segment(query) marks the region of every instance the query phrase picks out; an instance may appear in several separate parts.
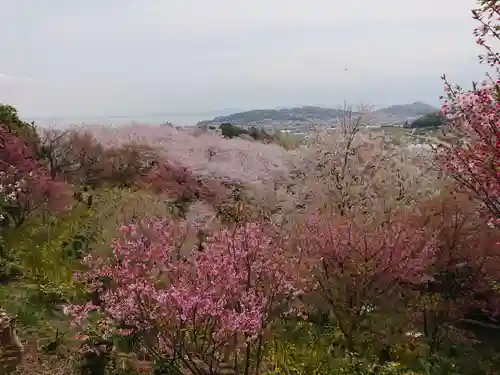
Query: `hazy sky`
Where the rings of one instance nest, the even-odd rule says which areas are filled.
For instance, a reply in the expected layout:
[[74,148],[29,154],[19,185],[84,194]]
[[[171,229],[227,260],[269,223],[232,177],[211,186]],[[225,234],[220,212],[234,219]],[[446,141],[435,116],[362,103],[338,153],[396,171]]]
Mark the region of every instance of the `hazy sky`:
[[304,104],[336,105],[344,100],[369,103],[378,106],[423,100],[435,105],[442,90],[440,75],[445,71],[454,82],[466,83],[482,77],[483,68],[477,65],[478,48],[474,42],[470,10],[475,4],[474,0],[318,0],[47,0],[0,0],[2,19],[0,23],[0,101],[15,105],[26,116],[67,115],[136,115],[150,112],[197,111],[225,108],[249,108]]

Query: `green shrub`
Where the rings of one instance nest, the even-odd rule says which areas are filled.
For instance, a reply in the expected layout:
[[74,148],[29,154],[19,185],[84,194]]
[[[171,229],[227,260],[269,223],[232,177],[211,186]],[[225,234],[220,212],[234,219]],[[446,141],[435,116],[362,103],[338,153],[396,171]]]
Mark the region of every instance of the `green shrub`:
[[244,134],[248,134],[248,131],[232,124],[230,123],[222,123],[219,127],[221,131],[223,136],[230,139],[240,136]]
[[22,280],[38,286],[39,290],[46,298],[46,303],[53,304],[65,300],[73,295],[75,286],[73,279],[73,274],[78,256],[75,249],[81,249],[83,236],[82,231],[91,213],[84,205],[78,205],[72,210],[60,216],[43,215],[31,218],[23,225],[8,232],[4,238],[6,247],[10,249],[13,258],[22,271]]
[[304,137],[300,135],[295,134],[291,134],[283,132],[276,132],[273,136],[273,142],[286,149],[287,150],[292,150],[298,148],[304,141]]
[[408,123],[407,127],[414,128],[428,128],[426,127],[434,128],[442,126],[445,122],[445,116],[440,112],[434,112],[436,113],[431,113],[420,117],[415,120],[409,124]]

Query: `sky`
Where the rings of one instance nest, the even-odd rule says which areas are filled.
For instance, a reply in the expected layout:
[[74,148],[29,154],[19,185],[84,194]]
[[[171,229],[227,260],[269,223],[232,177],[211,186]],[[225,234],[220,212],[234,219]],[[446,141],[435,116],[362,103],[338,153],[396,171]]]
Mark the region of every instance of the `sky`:
[[382,106],[420,101],[438,105],[443,87],[440,77],[445,72],[452,81],[466,85],[473,80],[482,79],[484,68],[477,63],[478,48],[471,33],[475,25],[469,14],[475,0],[420,0],[416,2],[397,0],[106,0],[69,1],[64,0],[0,0],[1,15],[0,32],[0,102],[12,104],[25,116],[78,116],[135,115],[163,112],[199,112],[229,108],[273,108],[278,106],[313,105],[335,106],[344,101]]

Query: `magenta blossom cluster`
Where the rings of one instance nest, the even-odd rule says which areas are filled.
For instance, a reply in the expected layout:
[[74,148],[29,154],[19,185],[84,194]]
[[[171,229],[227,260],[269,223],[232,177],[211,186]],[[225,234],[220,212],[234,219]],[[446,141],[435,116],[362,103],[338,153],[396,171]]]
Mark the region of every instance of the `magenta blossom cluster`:
[[480,57],[480,62],[496,69],[497,75],[496,79],[487,73],[488,80],[480,85],[474,85],[473,89],[465,92],[458,87],[452,87],[443,76],[447,98],[442,107],[442,111],[448,118],[448,125],[459,137],[458,141],[444,146],[439,156],[443,165],[455,178],[464,189],[477,199],[481,201],[491,214],[491,226],[500,224],[500,173],[499,169],[500,159],[500,143],[499,134],[500,106],[499,102],[500,94],[500,72],[498,68],[500,64],[500,55],[494,51],[492,42],[500,40],[498,22],[500,18],[500,4],[496,1],[480,1],[478,8],[472,10],[473,18],[479,23],[474,32],[477,43],[485,49],[485,54]]
[[[107,259],[89,256],[85,259],[86,271],[78,273],[77,278],[85,284],[88,292],[99,295],[99,304],[95,300],[83,305],[66,306],[66,312],[73,316],[75,324],[83,325],[90,311],[97,311],[111,323],[110,329],[123,335],[154,330],[161,350],[169,352],[180,345],[179,340],[183,340],[182,345],[188,346],[186,335],[181,337],[178,332],[188,329],[195,336],[216,343],[233,342],[236,335],[243,345],[259,336],[270,321],[281,313],[289,298],[298,292],[296,285],[297,259],[284,251],[270,228],[260,224],[249,224],[232,229],[224,229],[206,240],[202,251],[185,247],[186,229],[182,224],[169,220],[147,220],[138,225],[128,225],[121,228],[124,237],[114,242],[112,255]],[[124,325],[130,329],[115,330]],[[112,332],[103,332],[106,336]]]
[[498,200],[500,196],[500,140],[499,136],[500,116],[500,104],[496,98],[497,90],[495,86],[485,86],[467,92],[459,93],[454,92],[450,93],[450,99],[442,107],[442,111],[450,120],[449,124],[459,136],[459,144],[453,144],[445,146],[443,151],[440,155],[441,162],[469,192],[471,192],[488,207],[496,219],[500,218],[500,205]]
[[68,186],[63,183],[52,180],[44,167],[34,158],[33,153],[20,138],[16,137],[5,128],[0,125],[0,205],[4,205],[13,211],[16,224],[21,224],[29,214],[37,210],[44,209],[55,211],[65,209],[71,201]]

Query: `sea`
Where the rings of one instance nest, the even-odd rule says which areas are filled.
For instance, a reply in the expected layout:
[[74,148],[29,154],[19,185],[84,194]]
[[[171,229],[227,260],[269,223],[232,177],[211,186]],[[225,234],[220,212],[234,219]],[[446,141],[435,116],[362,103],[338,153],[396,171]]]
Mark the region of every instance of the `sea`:
[[210,119],[218,115],[180,115],[157,115],[135,116],[63,116],[41,117],[27,117],[22,120],[30,122],[34,121],[38,126],[59,129],[77,126],[94,126],[98,125],[111,126],[144,125],[161,125],[167,123],[171,123],[176,126],[194,126],[200,121]]

